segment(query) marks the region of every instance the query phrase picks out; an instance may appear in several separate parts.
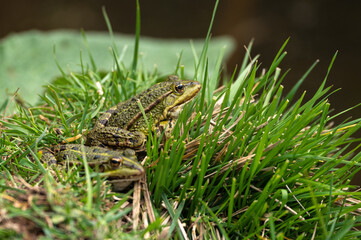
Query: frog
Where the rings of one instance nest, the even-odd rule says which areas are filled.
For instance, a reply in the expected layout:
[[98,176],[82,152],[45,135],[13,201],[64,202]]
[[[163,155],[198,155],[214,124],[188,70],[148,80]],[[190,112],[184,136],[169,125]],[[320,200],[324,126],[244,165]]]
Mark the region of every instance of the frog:
[[141,177],[145,174],[145,170],[140,163],[138,163],[134,150],[130,149],[127,149],[115,151],[110,149],[99,147],[91,147],[78,144],[66,144],[53,147],[52,152],[48,151],[42,151],[42,159],[47,159],[49,165],[61,163],[67,163],[70,165],[81,165],[83,157],[85,154],[88,165],[93,169],[102,173],[107,179],[111,183],[113,191],[121,191],[128,187],[133,182],[141,179]]
[[[146,90],[133,97],[110,108],[102,115],[99,118],[95,124],[93,129],[88,132],[86,145],[91,146],[95,146],[117,148],[129,148],[136,149],[143,146],[149,133],[148,123],[146,119],[151,120],[151,132],[157,131],[157,126],[173,125],[183,106],[197,95],[201,88],[201,84],[193,80],[181,80],[177,75],[170,75],[164,82],[160,82],[152,86]],[[139,105],[143,107],[146,117],[145,119]]]
[[195,97],[201,89],[201,83],[191,80],[181,80],[177,75],[171,75],[163,82],[157,83],[146,90],[133,97],[110,108],[98,118],[93,128],[88,131],[86,144],[84,146],[77,144],[71,144],[61,145],[53,149],[54,154],[45,151],[42,158],[50,164],[68,162],[75,164],[80,162],[84,155],[91,167],[105,173],[112,184],[114,191],[120,191],[145,174],[144,168],[138,162],[134,150],[142,147],[146,141],[149,130],[148,124],[141,111],[139,105],[143,107],[147,120],[151,120],[151,131],[160,134],[160,129],[166,129],[169,135],[184,105]]

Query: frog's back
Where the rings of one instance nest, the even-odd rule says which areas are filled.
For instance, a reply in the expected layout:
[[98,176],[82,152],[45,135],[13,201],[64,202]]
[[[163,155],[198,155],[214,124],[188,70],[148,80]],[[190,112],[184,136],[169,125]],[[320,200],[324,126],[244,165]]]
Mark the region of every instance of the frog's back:
[[178,76],[172,75],[164,82],[161,82],[154,85],[145,91],[111,108],[100,117],[97,122],[95,128],[114,127],[125,130],[132,131],[138,131],[148,134],[148,127],[139,106],[139,102],[144,110],[148,119],[152,118],[152,129],[159,122],[166,119],[169,111],[177,106],[181,105],[196,96],[201,87],[199,82],[188,80],[180,80]]
[[164,96],[172,92],[172,82],[161,82],[151,87],[145,91],[131,98],[124,102],[122,102],[108,110],[107,113],[111,115],[108,121],[107,125],[129,130],[141,130],[146,129],[145,122],[139,106],[138,100],[147,113],[147,117],[150,117],[151,112],[153,121],[157,122],[159,117],[163,112],[167,104],[162,100],[164,100]]

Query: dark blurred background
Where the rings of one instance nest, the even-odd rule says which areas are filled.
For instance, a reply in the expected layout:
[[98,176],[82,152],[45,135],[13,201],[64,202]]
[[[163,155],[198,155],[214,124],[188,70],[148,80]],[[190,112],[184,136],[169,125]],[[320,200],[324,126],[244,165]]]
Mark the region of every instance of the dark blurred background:
[[[329,64],[334,54],[338,50],[338,56],[329,76],[327,85],[343,89],[330,97],[331,106],[336,113],[361,102],[361,98],[359,94],[361,90],[361,47],[359,43],[361,36],[361,1],[347,1],[342,3],[338,1],[286,0],[275,1],[259,0],[248,1],[234,0],[220,0],[212,32],[213,36],[224,35],[230,35],[234,37],[238,45],[237,49],[232,56],[227,64],[228,72],[232,72],[236,65],[240,64],[245,53],[244,47],[253,38],[255,39],[252,55],[261,54],[260,60],[265,68],[269,66],[278,50],[289,36],[290,40],[286,48],[288,54],[281,65],[283,71],[292,68],[283,83],[288,91],[317,58],[321,61],[300,88],[307,91],[309,97],[316,91],[324,78]],[[124,33],[134,33],[135,25],[135,0],[112,1],[108,0],[75,1],[67,0],[46,1],[34,0],[30,2],[26,0],[4,1],[0,4],[0,38],[5,37],[9,34],[34,29],[42,30],[65,29],[76,29],[107,31],[101,8],[105,6],[114,31]],[[215,2],[214,0],[158,0],[154,1],[140,0],[141,10],[141,35],[163,38],[202,38],[206,36]],[[341,122],[349,117],[356,118],[361,117],[361,109],[359,108],[340,117],[336,121]],[[361,185],[361,178],[355,182]]]

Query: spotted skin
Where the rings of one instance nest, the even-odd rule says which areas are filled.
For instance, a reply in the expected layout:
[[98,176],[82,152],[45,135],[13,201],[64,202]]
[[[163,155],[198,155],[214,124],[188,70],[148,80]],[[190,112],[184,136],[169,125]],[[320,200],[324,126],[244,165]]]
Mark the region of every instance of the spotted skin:
[[169,113],[174,109],[192,99],[197,95],[201,87],[199,82],[187,80],[180,80],[177,76],[172,75],[164,82],[156,84],[145,91],[135,96],[124,102],[112,107],[99,118],[92,130],[88,132],[87,141],[87,145],[92,146],[128,147],[133,148],[139,148],[144,144],[148,131],[148,126],[139,107],[140,102],[148,119],[152,118],[152,130],[156,132],[156,127],[160,122],[169,120]]
[[145,170],[137,160],[134,150],[128,149],[117,151],[95,146],[93,147],[83,146],[79,144],[69,144],[57,146],[52,148],[52,153],[49,151],[43,151],[42,156],[43,161],[47,160],[49,165],[67,163],[74,165],[79,165],[84,164],[82,160],[85,154],[88,165],[95,170],[102,172],[112,184],[114,191],[120,191],[129,186],[132,182],[140,179],[145,174]]
[[141,148],[145,143],[148,132],[148,126],[139,107],[139,103],[144,110],[147,119],[152,119],[152,124],[151,129],[159,136],[165,130],[165,135],[169,136],[177,117],[180,107],[195,97],[201,89],[201,84],[195,81],[180,80],[178,76],[172,75],[164,82],[158,83],[141,93],[124,102],[112,107],[99,117],[93,129],[88,132],[86,146],[75,144],[61,145],[53,149],[53,153],[46,151],[43,152],[42,160],[50,164],[68,162],[76,164],[85,156],[90,166],[106,174],[111,181],[115,191],[125,189],[131,182],[140,178],[144,173],[144,169],[138,162],[133,149]]

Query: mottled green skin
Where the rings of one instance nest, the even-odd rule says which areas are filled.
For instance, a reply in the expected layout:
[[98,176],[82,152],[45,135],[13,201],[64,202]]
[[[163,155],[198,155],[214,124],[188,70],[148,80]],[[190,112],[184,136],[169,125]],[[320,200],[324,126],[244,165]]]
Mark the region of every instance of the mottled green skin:
[[57,162],[60,162],[68,160],[73,161],[80,161],[83,157],[83,151],[84,151],[87,161],[89,165],[98,165],[104,162],[108,161],[112,158],[120,158],[124,157],[132,161],[137,161],[137,158],[135,154],[134,150],[130,149],[118,150],[117,151],[95,146],[91,147],[87,146],[82,146],[79,144],[69,144],[65,145],[61,145],[54,150],[57,152],[56,156]]
[[[54,149],[55,155],[47,151],[43,151],[42,160],[49,163],[60,163],[66,161],[75,164],[85,155],[89,166],[99,170],[107,175],[113,185],[113,190],[118,191],[123,189],[133,181],[138,180],[144,173],[144,169],[138,162],[133,150],[124,148],[136,148],[140,147],[144,144],[148,131],[148,127],[138,105],[140,102],[149,120],[152,115],[152,129],[158,136],[166,128],[165,134],[169,136],[183,104],[190,100],[197,95],[201,87],[200,83],[193,81],[182,81],[176,76],[169,76],[165,82],[158,83],[145,91],[126,101],[122,102],[106,111],[98,120],[93,129],[88,132],[87,141],[86,146],[74,144],[61,145]],[[116,152],[105,147],[118,148]]]
[[148,127],[139,107],[139,102],[144,109],[148,120],[152,115],[152,130],[154,131],[158,123],[172,118],[168,114],[174,109],[195,97],[198,93],[201,87],[199,82],[187,80],[181,80],[176,76],[168,76],[167,81],[156,84],[145,91],[111,108],[107,111],[99,118],[94,127],[88,134],[87,141],[87,145],[92,146],[128,147],[133,148],[137,148],[143,145],[146,139],[148,132]]
[[83,146],[79,144],[68,144],[66,145],[61,145],[53,148],[55,155],[49,152],[44,152],[42,159],[47,160],[49,164],[67,162],[74,165],[79,164],[83,164],[81,160],[85,153],[88,165],[94,169],[103,173],[110,181],[113,186],[113,191],[120,191],[130,185],[132,181],[138,180],[143,176],[145,172],[143,167],[138,162],[134,150],[128,149],[116,151],[105,148],[93,146],[94,147]]

